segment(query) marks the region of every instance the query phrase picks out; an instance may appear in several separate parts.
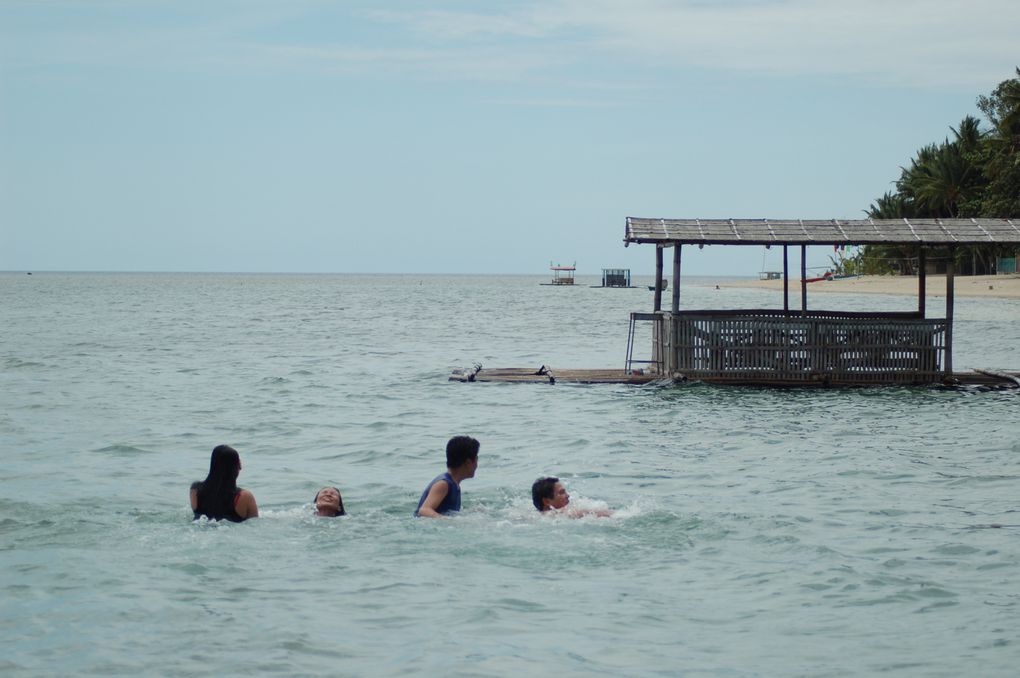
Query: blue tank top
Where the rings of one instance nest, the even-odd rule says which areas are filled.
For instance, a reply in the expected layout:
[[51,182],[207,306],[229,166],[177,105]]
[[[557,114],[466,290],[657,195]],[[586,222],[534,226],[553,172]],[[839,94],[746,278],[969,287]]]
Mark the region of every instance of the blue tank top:
[[422,506],[433,486],[438,482],[445,481],[448,486],[448,491],[445,498],[436,509],[438,513],[443,514],[459,511],[461,507],[461,495],[459,486],[448,472],[433,479],[423,492],[414,515],[418,517],[418,511]]

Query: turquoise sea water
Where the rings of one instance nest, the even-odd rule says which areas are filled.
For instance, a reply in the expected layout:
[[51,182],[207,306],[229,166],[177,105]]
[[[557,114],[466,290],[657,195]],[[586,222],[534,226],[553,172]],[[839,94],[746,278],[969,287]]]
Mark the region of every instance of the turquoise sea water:
[[[1016,392],[917,388],[830,390],[740,389],[699,385],[597,386],[448,383],[450,370],[480,362],[487,366],[622,367],[628,312],[651,309],[650,291],[542,288],[544,277],[0,273],[0,672],[4,675],[317,675],[838,676],[1013,676],[1020,656],[1020,397]],[[1018,301],[957,298],[956,366],[1017,368]],[[264,517],[240,525],[191,522],[187,486],[206,474],[210,450],[219,442],[234,445],[242,455],[241,485],[253,490]],[[464,432],[482,441],[479,476],[465,482],[463,514],[443,523],[410,517],[424,485],[442,469],[445,439]],[[576,503],[613,507],[609,519],[541,519],[530,505],[529,484],[542,473],[563,477]],[[685,306],[729,308],[782,305],[773,292],[723,288],[698,279],[683,287]],[[814,295],[812,308],[913,309],[913,298]],[[309,502],[323,484],[339,485],[351,516],[334,520],[311,518]]]

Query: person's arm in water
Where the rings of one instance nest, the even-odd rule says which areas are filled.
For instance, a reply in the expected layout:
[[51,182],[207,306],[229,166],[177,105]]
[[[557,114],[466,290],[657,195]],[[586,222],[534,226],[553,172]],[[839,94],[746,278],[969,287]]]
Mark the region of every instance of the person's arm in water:
[[608,509],[577,509],[568,511],[568,515],[572,518],[580,518],[588,516],[601,517],[609,517],[612,515],[612,511]]
[[432,486],[425,500],[422,505],[418,510],[418,517],[442,518],[445,517],[436,510],[444,500],[449,492],[449,484],[444,480],[435,482]]
[[190,501],[193,511],[197,511],[198,505],[198,499],[197,488],[193,485],[190,491]]
[[253,494],[248,490],[241,490],[237,498],[235,506],[235,510],[240,517],[245,519],[257,517],[259,516],[257,504]]

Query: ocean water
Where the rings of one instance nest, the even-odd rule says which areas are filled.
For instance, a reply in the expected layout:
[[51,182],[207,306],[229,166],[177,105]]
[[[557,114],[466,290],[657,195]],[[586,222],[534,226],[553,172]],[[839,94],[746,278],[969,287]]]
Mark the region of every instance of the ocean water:
[[[645,288],[622,290],[542,287],[544,276],[442,276],[3,273],[0,287],[0,675],[274,676],[525,675],[614,676],[1014,676],[1020,655],[1020,400],[1017,391],[928,388],[789,390],[668,384],[594,386],[448,383],[450,370],[479,362],[486,366],[621,367],[630,311],[650,310],[653,296]],[[1018,301],[957,298],[956,366],[1017,368]],[[205,476],[212,447],[229,443],[242,453],[241,485],[254,491],[263,517],[243,524],[191,522],[188,484]],[[454,434],[472,434],[482,442],[478,476],[463,483],[464,511],[448,522],[411,517],[424,485],[443,468],[444,442]],[[561,476],[577,504],[613,508],[612,518],[541,518],[530,505],[529,484],[545,473]],[[706,279],[684,282],[684,306],[731,308],[782,305],[773,292],[722,288]],[[812,308],[913,309],[913,298],[813,295]],[[309,515],[311,498],[325,484],[340,486],[350,517],[320,520]]]

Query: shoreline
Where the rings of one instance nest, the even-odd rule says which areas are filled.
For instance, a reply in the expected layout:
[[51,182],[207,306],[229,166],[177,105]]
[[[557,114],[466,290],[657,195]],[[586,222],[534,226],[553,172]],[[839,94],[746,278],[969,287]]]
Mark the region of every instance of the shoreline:
[[[918,292],[918,276],[870,275],[853,278],[813,282],[808,284],[808,294],[824,293],[905,295],[916,297]],[[1012,299],[1020,299],[1020,273],[1006,275],[954,276],[954,294],[958,297],[974,297]],[[783,280],[747,280],[719,283],[719,288],[755,288],[783,291]],[[926,280],[926,297],[946,297],[945,275],[927,275]],[[791,297],[800,294],[800,280],[791,278],[789,284]]]

